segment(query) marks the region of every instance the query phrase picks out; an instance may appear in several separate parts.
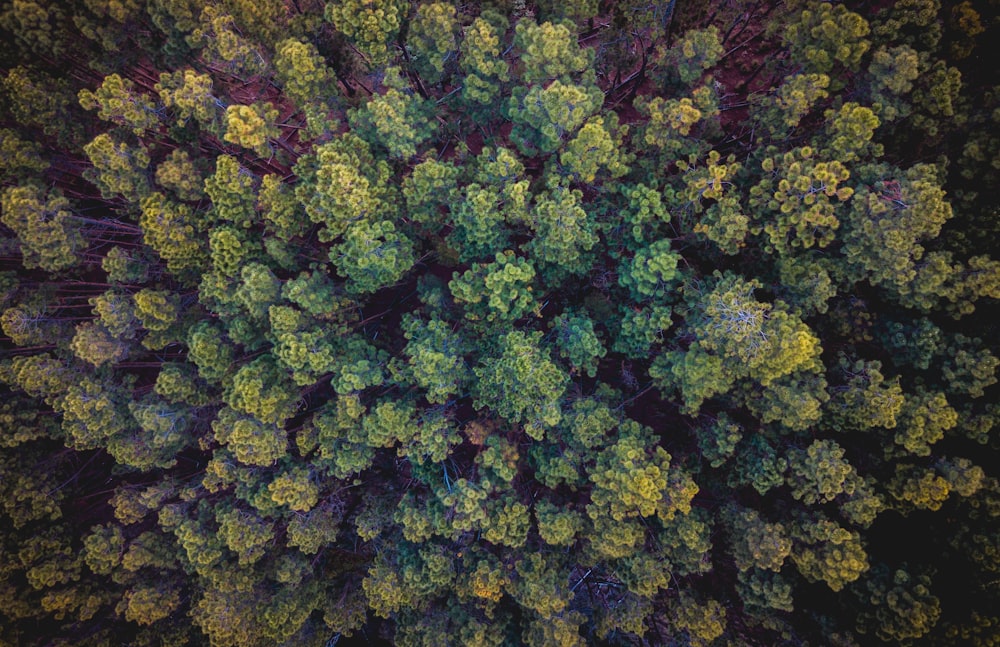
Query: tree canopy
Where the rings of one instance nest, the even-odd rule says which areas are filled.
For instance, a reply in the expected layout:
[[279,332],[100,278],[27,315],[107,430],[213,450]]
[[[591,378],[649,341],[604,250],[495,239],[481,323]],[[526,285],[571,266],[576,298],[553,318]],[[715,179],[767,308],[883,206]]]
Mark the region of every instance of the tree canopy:
[[990,0],[733,0],[728,2],[349,0],[10,0],[0,12],[0,645],[437,646],[997,645],[1000,641],[1000,336],[1000,131],[997,3]]

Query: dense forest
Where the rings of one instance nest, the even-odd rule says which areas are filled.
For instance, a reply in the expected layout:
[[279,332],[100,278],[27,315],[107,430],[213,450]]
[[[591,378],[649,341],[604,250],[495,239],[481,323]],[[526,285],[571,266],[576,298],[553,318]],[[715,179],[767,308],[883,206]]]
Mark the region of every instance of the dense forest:
[[485,0],[1,0],[0,28],[0,646],[493,646],[1000,645],[1000,137],[1000,3],[996,0]]

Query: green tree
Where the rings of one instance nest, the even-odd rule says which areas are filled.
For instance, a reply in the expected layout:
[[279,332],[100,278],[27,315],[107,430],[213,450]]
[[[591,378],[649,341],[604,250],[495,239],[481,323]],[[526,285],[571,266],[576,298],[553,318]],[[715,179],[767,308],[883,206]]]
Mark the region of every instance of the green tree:
[[705,401],[716,396],[725,395],[734,384],[733,374],[728,373],[721,357],[705,352],[696,341],[685,351],[672,351],[661,354],[655,358],[649,369],[649,375],[665,393],[678,389],[683,400],[682,412],[688,415],[697,415]]
[[[442,207],[451,206],[457,197],[457,182],[459,169],[450,163],[438,161],[434,159],[426,159],[415,165],[409,175],[402,182],[402,192],[406,201],[408,217],[431,231],[436,232],[443,223],[441,213]],[[468,192],[472,191],[472,184],[464,188]]]
[[208,259],[204,243],[200,236],[202,224],[189,205],[170,201],[161,193],[152,193],[141,201],[142,214],[139,218],[139,225],[142,229],[143,240],[165,261],[169,272],[184,273],[190,270],[198,270]]
[[653,441],[649,429],[630,420],[620,426],[615,442],[597,455],[595,467],[589,475],[594,487],[591,493],[591,502],[587,507],[587,515],[595,521],[605,514],[619,522],[628,518],[656,516],[667,522],[677,513],[685,514],[690,512],[690,503],[699,488],[684,470],[670,465],[671,456]]
[[84,147],[84,152],[94,167],[84,174],[86,178],[98,186],[104,199],[112,200],[119,196],[131,201],[142,198],[149,193],[149,184],[147,173],[150,162],[149,154],[145,146],[131,147],[124,142],[117,141],[109,134],[100,134]]
[[465,101],[480,109],[490,106],[500,97],[502,84],[509,80],[509,66],[502,56],[501,40],[509,25],[508,20],[500,14],[492,12],[485,12],[471,22],[460,45],[460,65],[465,74],[463,82],[462,97]]
[[596,375],[599,362],[608,352],[594,328],[594,321],[584,313],[571,313],[567,312],[554,319],[551,323],[554,335],[554,340],[560,351],[560,356],[567,359],[574,372],[584,372],[591,378]]
[[230,449],[237,460],[247,465],[270,466],[285,456],[287,449],[287,436],[285,430],[276,424],[269,424],[248,416],[243,416],[233,409],[224,408],[212,423],[212,427],[216,440]]
[[203,194],[204,179],[187,151],[178,147],[165,159],[157,165],[155,175],[157,184],[173,192],[179,199],[187,201],[197,201]]
[[668,79],[675,76],[683,85],[690,86],[700,78],[705,71],[713,67],[725,53],[718,28],[713,25],[705,29],[695,30],[689,30],[670,47],[663,52],[660,64],[665,70]]
[[765,96],[754,103],[752,109],[762,123],[772,134],[775,138],[783,138],[799,125],[803,118],[810,114],[820,102],[829,97],[828,89],[831,82],[829,75],[812,73],[814,74],[796,74],[785,77],[773,95]]
[[541,270],[544,276],[554,282],[566,273],[581,275],[587,272],[593,261],[589,253],[599,241],[593,219],[581,206],[582,192],[556,185],[539,197],[530,212],[528,223],[535,235],[526,248]]
[[437,319],[424,321],[411,316],[405,316],[401,327],[407,340],[404,352],[407,357],[406,365],[396,369],[404,376],[425,391],[425,396],[429,403],[442,404],[463,393],[471,374],[464,358],[469,352],[468,343],[459,335],[455,333],[447,322]]
[[222,100],[213,95],[214,85],[211,75],[201,74],[190,68],[170,73],[161,73],[158,83],[154,86],[165,106],[173,111],[181,126],[193,117],[201,127],[213,133],[222,134],[222,116],[226,107]]
[[652,243],[649,247],[639,250],[632,259],[623,263],[619,271],[619,283],[629,290],[634,300],[640,302],[647,299],[665,299],[670,292],[670,284],[677,274],[677,267],[680,257],[671,247],[671,240],[665,239]]
[[69,200],[52,191],[45,196],[37,186],[27,185],[19,187],[7,187],[0,196],[0,221],[17,235],[22,257],[22,263],[25,268],[38,268],[51,272],[58,272],[69,268],[80,262],[79,255],[85,245],[79,223],[72,213]]
[[455,272],[449,287],[456,301],[465,305],[466,318],[473,320],[502,321],[512,321],[531,313],[538,305],[533,294],[532,282],[536,274],[534,267],[525,258],[517,257],[510,249],[497,254],[493,263],[480,263],[460,275]]
[[845,184],[851,173],[838,161],[820,161],[812,147],[796,148],[780,157],[769,157],[762,160],[761,167],[767,174],[759,184],[751,188],[749,205],[756,209],[756,222],[750,229],[755,233],[764,232],[768,237],[764,248],[785,255],[797,248],[825,247],[834,241],[840,222],[837,216],[837,202],[847,201],[853,194],[853,190]]
[[276,78],[282,84],[284,92],[304,113],[311,134],[318,136],[328,133],[334,128],[335,123],[328,114],[332,101],[338,94],[334,72],[329,67],[314,45],[295,38],[289,38],[278,43],[274,60]]
[[865,597],[865,610],[859,620],[859,629],[865,633],[872,632],[882,640],[888,642],[903,642],[922,638],[932,630],[941,615],[940,600],[931,593],[931,579],[926,576],[915,577],[903,569],[899,569],[890,575],[888,568],[878,568],[876,576],[868,579]]
[[42,149],[37,143],[25,141],[12,129],[0,129],[0,172],[0,181],[14,181],[26,178],[48,169],[50,165],[42,156]]
[[371,65],[378,67],[384,64],[390,56],[389,48],[402,26],[408,6],[398,0],[380,0],[376,2],[361,2],[357,0],[344,0],[327,3],[324,16],[342,33],[355,44]]
[[280,132],[274,124],[280,112],[269,103],[255,103],[251,105],[231,105],[226,108],[225,118],[226,124],[224,140],[254,151],[258,156],[267,157],[273,151],[269,141],[279,136]]
[[551,153],[561,148],[565,139],[573,134],[593,115],[597,113],[603,102],[603,93],[595,85],[579,85],[557,79],[546,85],[536,84],[528,88],[524,86],[516,87],[506,105],[507,113],[514,124],[511,139],[523,154],[530,156],[540,153]]
[[71,349],[77,357],[97,367],[106,364],[114,364],[123,360],[128,354],[130,350],[130,344],[117,338],[102,325],[94,322],[85,322],[77,325],[76,332],[70,344]]
[[250,228],[255,222],[256,213],[254,207],[256,200],[254,191],[255,177],[249,170],[242,166],[235,157],[228,155],[220,155],[216,160],[215,172],[204,181],[205,192],[211,200],[217,217],[245,228]]
[[724,634],[726,627],[726,609],[716,600],[710,599],[704,604],[699,603],[693,596],[682,593],[672,612],[672,622],[677,629],[686,633],[690,644],[694,647],[700,647],[711,644],[714,640]]
[[526,84],[543,83],[582,72],[590,66],[593,56],[590,50],[581,48],[566,24],[546,22],[539,24],[526,20],[519,20],[515,26],[514,45],[521,50],[520,59],[522,67],[519,77]]
[[801,574],[810,582],[824,581],[833,591],[839,591],[846,585],[858,579],[869,567],[868,557],[862,545],[860,535],[856,532],[852,532],[817,514],[814,518],[804,517],[796,522],[791,529],[793,544],[792,559]]
[[629,169],[627,165],[628,158],[623,154],[622,138],[629,132],[627,127],[619,127],[617,116],[612,113],[606,117],[600,116],[592,117],[582,126],[577,134],[566,146],[559,157],[560,163],[571,179],[586,184],[592,184],[600,174],[616,179],[626,174]]
[[386,87],[385,93],[372,95],[365,106],[348,112],[350,124],[357,133],[385,147],[392,158],[407,160],[416,155],[420,146],[434,135],[434,123],[430,118],[430,104],[414,95],[397,68],[391,67],[386,70],[383,82]]
[[857,70],[862,58],[870,47],[870,41],[866,39],[870,32],[869,24],[863,17],[843,6],[809,1],[781,33],[789,48],[792,59],[804,65],[809,72],[829,74],[838,64],[848,70]]
[[543,437],[545,430],[557,424],[562,417],[561,400],[565,392],[567,376],[550,360],[548,351],[539,346],[542,336],[541,332],[526,334],[517,330],[500,337],[498,356],[484,358],[473,370],[479,380],[476,396],[477,407],[488,406],[510,422],[524,424],[526,432],[538,441]]
[[352,293],[370,293],[398,282],[416,261],[412,243],[406,235],[397,231],[392,221],[386,220],[375,222],[363,220],[349,226],[344,235],[342,243],[331,248],[328,256],[341,274],[347,277],[346,289]]
[[348,134],[314,148],[315,154],[301,157],[295,168],[300,177],[300,184],[295,193],[311,221],[325,226],[320,233],[320,241],[328,242],[342,235],[352,222],[388,213],[392,195],[389,189],[390,168],[384,160],[376,161],[368,145],[356,135]]
[[415,59],[414,63],[421,76],[429,83],[435,83],[441,80],[445,73],[446,64],[456,58],[458,47],[457,34],[459,26],[454,6],[439,2],[418,5],[415,15],[410,22],[407,40],[407,47],[412,48]]
[[133,82],[116,74],[111,74],[104,79],[101,85],[95,92],[85,89],[79,92],[80,105],[89,110],[97,110],[101,119],[130,128],[136,136],[142,136],[148,130],[156,130],[160,124],[160,115],[154,103],[145,94],[137,92]]

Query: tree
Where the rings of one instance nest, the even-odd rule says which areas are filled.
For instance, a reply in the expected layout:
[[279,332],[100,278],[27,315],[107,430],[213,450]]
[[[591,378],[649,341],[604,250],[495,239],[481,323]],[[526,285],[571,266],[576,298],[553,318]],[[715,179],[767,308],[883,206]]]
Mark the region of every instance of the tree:
[[187,151],[178,147],[165,159],[157,165],[155,177],[157,183],[162,187],[171,191],[179,198],[186,201],[198,201],[204,193],[204,179]]
[[639,250],[632,259],[623,263],[619,271],[619,283],[629,290],[634,300],[639,302],[649,299],[665,299],[670,292],[669,285],[677,274],[677,267],[680,257],[671,248],[671,240],[665,239],[652,243],[649,247]]
[[699,647],[710,644],[717,638],[724,634],[726,626],[726,610],[717,600],[710,599],[704,604],[700,604],[695,598],[682,593],[673,611],[672,622],[680,630],[686,632],[690,643],[694,647]]
[[27,268],[38,268],[51,272],[59,272],[75,265],[80,261],[78,256],[85,244],[79,225],[70,209],[70,200],[52,192],[44,196],[38,187],[31,185],[16,187],[7,187],[0,196],[0,221],[18,236],[22,257],[22,264]]
[[201,321],[190,328],[187,339],[188,351],[188,359],[197,367],[199,375],[210,383],[217,383],[232,370],[235,352],[232,346],[224,336],[218,326],[208,321]]
[[587,509],[588,516],[595,521],[604,514],[619,522],[629,518],[655,516],[668,522],[677,513],[685,514],[690,512],[690,501],[698,491],[698,487],[683,469],[670,466],[671,456],[651,439],[649,429],[630,420],[620,425],[616,441],[597,455],[595,467],[589,476],[594,485]]
[[[466,304],[466,317],[471,320],[510,321],[520,318],[535,310],[537,303],[532,293],[532,281],[536,274],[533,266],[523,258],[515,256],[511,250],[506,250],[502,253],[497,253],[493,263],[479,263],[473,268],[460,275],[456,272],[448,287],[457,302]],[[484,304],[484,295],[488,295]]]
[[810,582],[824,581],[833,591],[839,591],[846,585],[858,579],[870,566],[858,533],[850,531],[819,515],[811,517],[802,517],[791,529],[793,544],[792,559],[801,574]]
[[[256,43],[243,37],[235,22],[233,15],[227,11],[227,7],[237,8],[234,2],[227,2],[225,7],[209,4],[202,7],[197,24],[184,39],[190,47],[202,49],[202,56],[209,62],[226,73],[237,76],[250,75],[261,72],[265,66],[265,62]],[[268,6],[269,3],[259,3],[258,6]]]
[[266,157],[271,153],[272,149],[269,140],[278,137],[280,132],[274,123],[280,113],[271,104],[266,102],[249,105],[229,105],[226,109],[225,118],[226,124],[224,140],[252,150],[259,156]]
[[928,634],[937,622],[941,612],[939,599],[931,593],[931,579],[926,576],[915,577],[902,568],[889,575],[889,568],[878,568],[876,576],[868,579],[868,590],[865,597],[866,609],[859,622],[859,628],[865,633],[872,631],[882,640],[887,642],[919,639]]
[[[76,116],[76,111],[71,108],[77,106],[77,98],[70,89],[70,85],[65,78],[55,78],[41,70],[14,65],[5,75],[0,82],[6,96],[8,112],[17,124],[54,138],[65,145],[78,145],[82,130],[68,125]],[[33,8],[40,8],[34,2],[21,2],[19,8],[30,14]],[[22,27],[9,32],[17,38],[31,32]]]
[[384,93],[372,95],[364,108],[349,111],[348,115],[352,128],[360,135],[386,148],[392,158],[407,160],[417,155],[418,147],[433,136],[433,123],[429,117],[431,104],[414,96],[413,91],[395,66],[386,70],[383,82],[387,89]]
[[502,198],[500,192],[494,188],[475,183],[464,186],[464,200],[454,204],[448,219],[454,228],[447,238],[450,245],[460,250],[459,261],[470,261],[491,258],[509,247],[511,232],[501,206]]
[[521,86],[515,88],[506,106],[509,117],[515,124],[510,138],[524,155],[532,156],[538,153],[550,153],[560,149],[566,137],[574,134],[592,115],[596,114],[603,102],[603,93],[594,85],[578,85],[557,79],[546,85],[536,84],[528,88]]
[[111,200],[120,195],[131,202],[140,199],[149,194],[147,172],[150,162],[150,158],[147,149],[141,144],[135,148],[131,147],[124,142],[117,141],[108,134],[101,134],[84,146],[84,150],[93,167],[85,174],[86,178],[98,186],[104,198]]
[[79,358],[97,367],[108,363],[113,364],[123,360],[128,354],[130,350],[130,344],[120,340],[99,323],[91,322],[85,322],[77,325],[75,334],[71,342],[70,347]]
[[182,126],[189,119],[194,118],[199,125],[213,133],[221,133],[222,122],[221,117],[226,106],[221,100],[213,95],[213,80],[209,74],[200,74],[190,68],[169,73],[161,73],[159,82],[154,86],[165,106],[175,111],[176,117]]
[[733,556],[737,567],[741,573],[749,571],[756,572],[767,570],[777,573],[781,571],[783,565],[792,552],[792,541],[785,526],[780,523],[768,523],[756,510],[731,507],[726,510],[723,515],[729,530]]
[[470,376],[465,356],[469,351],[467,342],[452,331],[449,324],[439,319],[424,321],[407,315],[403,320],[402,327],[407,343],[403,351],[408,358],[405,367],[396,369],[425,391],[425,396],[429,403],[442,404],[463,393]]
[[883,106],[880,115],[885,121],[892,121],[908,115],[912,108],[905,98],[913,88],[914,82],[919,76],[919,53],[905,44],[897,47],[879,47],[873,54],[868,71],[871,76],[874,88],[873,97]]
[[349,226],[343,237],[343,242],[330,250],[330,259],[341,274],[347,277],[346,289],[352,293],[370,293],[399,281],[415,262],[412,243],[405,235],[397,231],[392,221],[386,220],[374,222],[363,220]]
[[302,156],[295,168],[302,181],[295,193],[312,221],[325,226],[320,233],[321,240],[328,242],[342,235],[352,222],[382,214],[388,215],[391,193],[388,180],[391,174],[388,164],[383,160],[376,161],[369,146],[356,135],[348,134],[316,147],[314,155]]
[[551,324],[555,337],[555,342],[560,350],[560,356],[568,360],[574,372],[584,372],[590,377],[595,377],[600,359],[607,355],[607,350],[594,328],[594,321],[584,313],[571,313],[567,312],[554,319]]
[[796,74],[785,77],[773,95],[765,96],[754,103],[752,108],[763,125],[769,129],[774,138],[783,138],[796,128],[805,117],[810,114],[819,103],[829,97],[828,89],[831,82],[829,75],[813,73],[811,74]]
[[825,162],[815,158],[815,153],[811,147],[801,147],[785,154],[780,158],[765,157],[760,166],[769,175],[751,189],[750,206],[756,209],[756,224],[750,229],[755,233],[764,232],[768,237],[764,248],[785,256],[796,248],[826,247],[833,241],[840,222],[836,214],[836,201],[843,202],[853,196],[853,190],[845,184],[851,173],[838,161]]
[[678,158],[701,152],[695,143],[692,132],[698,133],[697,125],[702,129],[708,121],[720,112],[713,93],[708,87],[702,86],[692,91],[691,96],[673,99],[637,97],[633,103],[637,110],[649,117],[648,124],[638,133],[642,141],[663,151],[666,155]]
[[153,102],[146,95],[136,92],[134,82],[112,73],[104,79],[101,85],[95,92],[85,89],[80,91],[79,98],[81,106],[88,110],[97,110],[101,119],[130,128],[136,136],[142,136],[147,130],[156,129],[160,126],[160,114]]
[[287,449],[287,439],[285,430],[276,424],[263,422],[253,417],[240,415],[237,411],[227,408],[222,410],[211,424],[216,440],[230,449],[237,460],[247,465],[270,466],[285,456]]
[[713,25],[705,29],[688,31],[675,43],[662,53],[660,65],[664,68],[666,77],[671,80],[675,76],[684,86],[692,86],[703,74],[707,70],[715,65],[725,52],[718,28]]
[[832,411],[840,424],[847,428],[866,430],[879,427],[890,429],[897,425],[897,417],[904,405],[904,395],[898,379],[886,380],[881,371],[881,363],[876,361],[870,362],[859,360],[851,364],[846,357],[841,359],[841,366],[847,379],[846,384],[832,389],[833,397]]
[[458,48],[456,36],[459,26],[454,6],[439,2],[434,2],[420,5],[410,23],[406,46],[413,49],[415,60],[414,64],[422,77],[429,83],[436,83],[444,77],[446,63],[455,59]]
[[829,148],[830,153],[842,162],[850,162],[865,158],[882,156],[882,145],[870,143],[875,131],[880,125],[879,119],[871,109],[851,101],[841,106],[839,110],[828,110],[825,114],[827,121],[827,132],[824,140]]
[[0,181],[15,181],[26,178],[49,169],[49,163],[43,159],[41,147],[36,143],[23,140],[15,131],[5,128],[0,130],[0,173]]
[[[444,224],[441,212],[444,207],[452,205],[457,199],[457,185],[459,169],[450,163],[438,161],[434,159],[426,159],[415,165],[409,175],[404,178],[402,185],[402,192],[406,200],[408,217],[434,233]],[[468,185],[464,190],[472,191],[472,185]]]
[[389,59],[389,45],[394,42],[406,16],[407,5],[399,0],[380,0],[376,2],[360,2],[356,0],[340,0],[342,1],[327,3],[324,15],[337,29],[353,42],[371,65],[377,67],[381,66]]
[[529,335],[516,330],[499,338],[499,355],[486,358],[473,370],[479,380],[476,396],[477,406],[489,406],[511,423],[524,423],[526,433],[539,441],[544,435],[545,429],[556,425],[562,417],[560,401],[566,389],[566,376],[548,357],[549,353],[538,346],[542,336],[541,331]]
[[591,117],[581,128],[577,134],[566,146],[559,157],[560,163],[572,180],[587,184],[593,183],[600,173],[616,179],[628,173],[627,157],[622,154],[622,138],[628,131],[627,127],[619,127],[617,116],[612,113],[606,117],[602,116]]
[[207,260],[207,253],[200,235],[200,223],[196,218],[194,210],[188,205],[171,201],[160,193],[153,193],[143,199],[140,206],[142,211],[139,222],[143,232],[143,240],[150,247],[164,260],[169,271],[180,274],[196,270],[203,266]]
[[949,404],[945,394],[938,392],[929,392],[922,389],[906,399],[900,413],[900,420],[895,437],[895,443],[901,446],[908,452],[918,456],[928,456],[931,451],[930,446],[944,437],[944,432],[954,427],[958,420],[958,414]]
[[592,218],[580,205],[582,201],[582,192],[556,185],[540,196],[530,214],[528,223],[534,233],[533,239],[526,247],[546,278],[554,282],[567,273],[581,275],[588,271],[593,261],[589,253],[599,241]]
[[798,318],[768,304],[757,302],[752,297],[756,284],[732,275],[718,277],[721,279],[713,290],[700,299],[698,306],[702,314],[695,328],[701,347],[730,361],[738,358],[741,364],[733,366],[737,374],[754,376],[765,387],[779,377],[804,370],[815,371],[818,367],[818,339]]
[[870,34],[869,25],[864,18],[841,5],[834,6],[824,3],[808,2],[783,32],[783,37],[788,46],[793,60],[800,61],[811,72],[826,74],[832,71],[838,64],[848,70],[857,70],[862,58],[871,46],[866,37]]
[[704,402],[713,397],[726,394],[734,384],[733,375],[727,372],[722,359],[715,355],[704,352],[696,341],[685,351],[672,351],[661,354],[655,358],[649,369],[650,376],[664,392],[672,392],[675,388],[680,390],[683,401],[682,412],[688,415],[697,415]]
[[462,93],[463,100],[479,109],[493,105],[500,95],[501,85],[509,80],[509,66],[501,55],[501,40],[509,25],[507,19],[499,14],[487,11],[475,19],[468,28],[460,46],[460,65],[465,74]]
[[274,62],[276,77],[283,86],[284,92],[304,112],[310,132],[316,137],[332,131],[335,122],[328,115],[331,100],[338,94],[334,73],[312,43],[293,38],[289,38],[277,44]]
[[525,20],[519,20],[515,26],[515,34],[514,45],[521,50],[520,59],[522,67],[519,75],[524,84],[543,83],[582,72],[587,69],[592,61],[591,50],[580,48],[566,24],[546,22],[538,24]]
[[844,449],[834,441],[826,440],[816,440],[804,450],[793,448],[787,454],[789,465],[788,483],[792,489],[792,496],[808,505],[828,502],[843,493],[855,474],[853,466],[844,458]]
[[256,196],[254,191],[255,177],[249,170],[242,166],[236,158],[229,155],[221,155],[217,158],[215,173],[204,180],[204,190],[212,202],[215,216],[244,228],[249,228],[256,223],[256,215],[254,207]]

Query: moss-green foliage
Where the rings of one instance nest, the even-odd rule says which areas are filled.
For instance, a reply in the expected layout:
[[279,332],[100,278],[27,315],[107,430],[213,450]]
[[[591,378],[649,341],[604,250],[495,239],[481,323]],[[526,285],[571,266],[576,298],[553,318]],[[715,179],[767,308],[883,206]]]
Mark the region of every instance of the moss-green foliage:
[[389,59],[389,51],[407,13],[407,5],[397,0],[387,0],[373,3],[354,0],[326,3],[325,16],[335,28],[353,42],[373,66],[381,66]]
[[493,409],[504,418],[512,422],[524,422],[527,433],[538,439],[542,438],[545,429],[558,423],[561,418],[560,402],[566,387],[566,374],[552,362],[547,351],[538,346],[542,336],[541,332],[527,335],[518,330],[503,336],[499,341],[500,355],[486,358],[474,371],[479,381],[477,401]]
[[69,200],[57,194],[45,194],[36,186],[7,187],[0,196],[0,221],[16,235],[25,268],[37,267],[49,271],[61,271],[78,263],[76,255],[83,243],[78,224],[73,220]]
[[1000,153],[995,6],[988,0],[690,2],[305,0],[13,0],[0,10],[0,645],[328,645],[380,640],[405,647],[533,645],[992,645],[1000,623],[1000,487],[997,482],[1000,261],[996,254]]
[[417,148],[433,135],[433,124],[430,120],[430,105],[415,96],[413,91],[401,77],[398,68],[388,68],[385,74],[384,83],[386,87],[384,93],[374,95],[363,109],[349,111],[350,122],[354,131],[363,136],[384,147],[392,158],[410,159],[417,154]]
[[531,155],[537,152],[550,153],[559,149],[567,138],[575,133],[600,107],[603,93],[594,85],[581,85],[557,79],[546,85],[536,84],[528,88],[520,86],[515,89],[507,104],[507,111],[515,126],[511,138],[523,154]]

